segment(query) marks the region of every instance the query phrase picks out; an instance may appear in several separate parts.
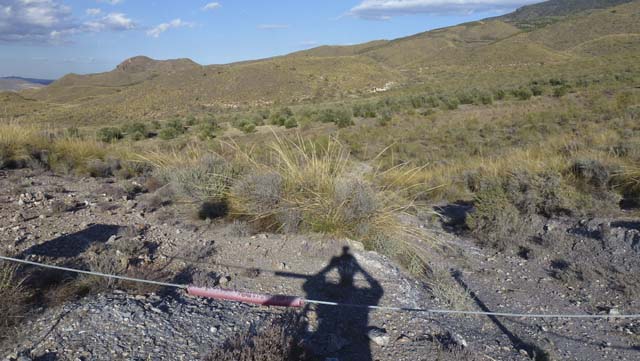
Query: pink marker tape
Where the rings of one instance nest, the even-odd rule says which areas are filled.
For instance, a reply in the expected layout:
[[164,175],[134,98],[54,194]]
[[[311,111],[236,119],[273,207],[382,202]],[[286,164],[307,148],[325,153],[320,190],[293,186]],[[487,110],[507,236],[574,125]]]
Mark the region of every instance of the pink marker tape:
[[187,289],[188,294],[201,297],[210,298],[218,300],[224,300],[269,306],[294,307],[302,307],[304,304],[304,300],[299,297],[283,295],[275,295],[259,294],[247,292],[242,292],[231,290],[216,288],[204,288],[189,286]]

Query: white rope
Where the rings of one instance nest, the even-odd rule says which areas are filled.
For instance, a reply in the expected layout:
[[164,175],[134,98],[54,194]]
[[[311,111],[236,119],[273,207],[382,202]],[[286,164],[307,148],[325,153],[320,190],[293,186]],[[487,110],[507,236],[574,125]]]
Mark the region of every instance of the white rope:
[[[375,310],[402,312],[415,312],[437,314],[449,314],[468,315],[525,318],[558,318],[587,319],[640,319],[640,314],[606,315],[578,314],[542,314],[520,313],[494,312],[453,310],[439,309],[428,309],[401,307],[350,304],[308,299],[303,299],[305,303],[331,306],[336,307],[346,307],[363,308]],[[96,276],[135,282],[151,284],[182,289],[188,289],[187,285],[168,283],[114,275],[51,265],[19,259],[4,256],[0,256],[0,260],[8,261],[18,263],[82,274],[92,275]]]
[[640,318],[640,314],[616,315],[603,315],[581,314],[532,314],[516,313],[496,312],[474,311],[451,310],[441,309],[428,309],[401,307],[366,305],[349,304],[316,300],[304,299],[305,303],[333,306],[361,308],[388,311],[415,312],[438,314],[478,315],[483,316],[511,317],[518,318],[564,318],[595,319],[632,318]]
[[185,289],[188,287],[186,285],[182,285],[135,278],[115,275],[107,274],[102,273],[98,272],[81,270],[64,267],[57,266],[34,262],[25,260],[2,256],[0,256],[1,261],[2,260],[25,264],[31,265],[39,267],[59,270],[76,273],[108,278],[116,279],[134,282],[151,284],[156,285],[176,288]]

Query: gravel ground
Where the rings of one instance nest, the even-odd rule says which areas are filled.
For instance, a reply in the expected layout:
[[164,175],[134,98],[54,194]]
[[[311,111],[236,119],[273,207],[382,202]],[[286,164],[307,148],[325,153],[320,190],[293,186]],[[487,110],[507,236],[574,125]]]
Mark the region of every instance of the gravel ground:
[[[389,306],[553,313],[638,313],[640,220],[632,218],[538,220],[539,240],[525,251],[500,253],[477,247],[475,242],[448,225],[412,220],[449,246],[448,251],[433,257],[435,266],[444,271],[438,279],[416,280],[384,256],[363,250],[360,243],[318,236],[254,234],[247,224],[196,220],[188,206],[151,207],[150,194],[127,195],[132,182],[90,178],[84,179],[21,170],[0,172],[0,231],[3,251],[38,261],[91,268],[100,254],[94,247],[115,247],[126,240],[145,245],[134,254],[137,265],[163,267],[145,277],[257,292],[294,295],[331,300],[342,295],[335,291],[340,269],[329,270],[326,283],[313,285],[320,271],[340,256],[343,246],[349,246],[357,266],[365,272],[355,274],[353,300]],[[485,317],[436,316],[420,313],[354,312],[308,307],[299,311],[303,313],[306,329],[301,336],[305,346],[318,352],[320,359],[335,357],[341,360],[526,360],[530,359],[579,360],[636,360],[640,358],[640,325],[633,320],[577,320],[493,319]],[[0,347],[0,352],[10,360],[26,349],[33,360],[156,359],[196,360],[240,332],[266,327],[284,310],[201,299],[165,290],[128,289],[106,291],[31,312],[17,333]],[[349,317],[365,317],[365,324],[354,331],[344,320]],[[371,284],[366,272],[382,289],[374,298]]]

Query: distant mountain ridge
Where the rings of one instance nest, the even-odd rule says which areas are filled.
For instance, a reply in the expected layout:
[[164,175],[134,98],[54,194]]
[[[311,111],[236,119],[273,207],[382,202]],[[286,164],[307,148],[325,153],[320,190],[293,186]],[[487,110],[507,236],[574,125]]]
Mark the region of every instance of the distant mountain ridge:
[[10,76],[8,77],[0,77],[0,91],[19,91],[27,89],[35,89],[43,87],[52,84],[53,80],[26,78],[14,76]]
[[21,77],[17,76],[9,76],[7,77],[0,77],[0,79],[13,80],[20,80],[28,82],[33,83],[44,85],[48,85],[55,81],[55,80],[46,79],[28,78]]
[[55,118],[85,120],[108,116],[118,120],[154,118],[244,106],[310,102],[358,97],[377,92],[425,84],[435,89],[476,86],[518,86],[529,71],[549,77],[551,72],[576,71],[581,67],[575,64],[607,64],[612,56],[618,59],[632,59],[640,53],[640,0],[552,0],[521,8],[508,15],[433,30],[394,40],[382,40],[348,46],[323,46],[278,57],[220,65],[200,65],[188,59],[156,60],[143,56],[137,56],[124,61],[109,72],[86,75],[69,74],[42,89],[23,91],[24,96],[47,105],[50,112],[58,112]]

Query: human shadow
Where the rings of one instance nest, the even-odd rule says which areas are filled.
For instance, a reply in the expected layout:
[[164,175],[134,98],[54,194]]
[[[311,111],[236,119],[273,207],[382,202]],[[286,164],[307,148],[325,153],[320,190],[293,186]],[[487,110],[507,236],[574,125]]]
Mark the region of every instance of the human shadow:
[[[361,267],[354,256],[349,251],[349,247],[344,247],[341,255],[333,257],[327,266],[314,275],[307,276],[281,272],[280,275],[289,277],[306,278],[303,288],[307,300],[328,301],[339,305],[317,304],[307,302],[304,310],[307,321],[305,325],[305,343],[313,355],[322,359],[336,358],[342,360],[373,361],[368,334],[374,328],[369,326],[369,315],[370,309],[358,305],[377,305],[384,293],[383,289],[379,282]],[[366,283],[366,287],[359,287],[355,281],[358,274],[362,274],[363,280],[357,283]],[[332,271],[336,271],[338,275],[337,279],[329,276]]]

